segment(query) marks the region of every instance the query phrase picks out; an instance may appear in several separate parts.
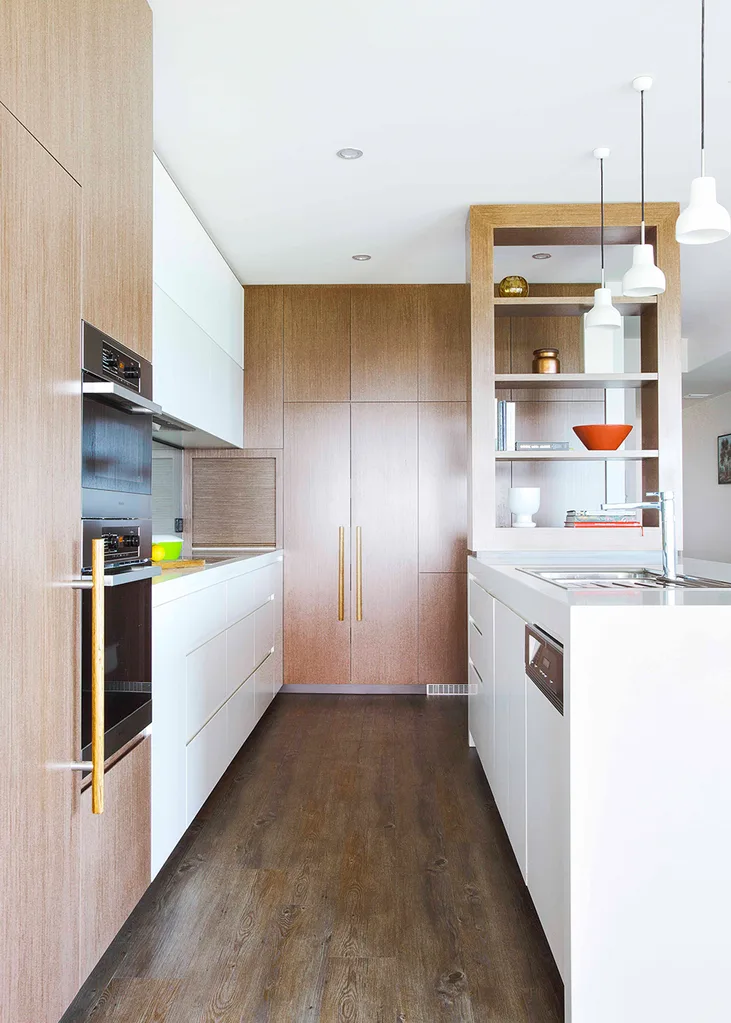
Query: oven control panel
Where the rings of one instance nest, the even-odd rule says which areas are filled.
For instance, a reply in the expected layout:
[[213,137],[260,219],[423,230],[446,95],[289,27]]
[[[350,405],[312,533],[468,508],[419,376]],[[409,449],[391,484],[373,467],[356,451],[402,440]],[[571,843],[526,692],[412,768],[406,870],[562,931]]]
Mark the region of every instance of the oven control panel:
[[104,562],[106,571],[138,564],[149,564],[151,556],[151,521],[147,519],[94,520],[85,518],[82,522],[83,567],[82,571],[87,573],[91,570],[92,540],[102,538],[104,542]]
[[103,341],[101,347],[101,357],[103,370],[106,376],[115,379],[126,386],[138,391],[140,386],[141,370],[140,361],[123,353],[107,341]]
[[102,528],[101,534],[104,540],[104,556],[105,564],[115,564],[128,561],[137,561],[141,559],[141,543],[139,526],[130,526],[124,528],[114,529]]

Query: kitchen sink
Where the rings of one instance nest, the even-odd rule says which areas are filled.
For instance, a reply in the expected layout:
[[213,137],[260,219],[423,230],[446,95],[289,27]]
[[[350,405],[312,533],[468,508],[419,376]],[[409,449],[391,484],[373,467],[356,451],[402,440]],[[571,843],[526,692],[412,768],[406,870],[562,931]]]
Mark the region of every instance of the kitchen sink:
[[701,589],[730,589],[731,584],[716,580],[680,574],[675,580],[666,579],[659,573],[644,569],[619,569],[615,570],[591,569],[564,570],[519,568],[519,571],[565,589],[575,590],[588,589],[670,589],[675,587]]

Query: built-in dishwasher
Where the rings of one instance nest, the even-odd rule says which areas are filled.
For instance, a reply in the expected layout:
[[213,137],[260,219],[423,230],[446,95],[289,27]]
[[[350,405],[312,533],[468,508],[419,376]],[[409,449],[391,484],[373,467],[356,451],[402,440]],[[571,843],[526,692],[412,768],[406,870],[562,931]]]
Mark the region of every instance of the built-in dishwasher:
[[528,888],[558,967],[563,975],[565,959],[565,880],[568,843],[568,796],[569,788],[567,723],[563,713],[563,645],[537,626],[525,625],[526,713],[526,871]]

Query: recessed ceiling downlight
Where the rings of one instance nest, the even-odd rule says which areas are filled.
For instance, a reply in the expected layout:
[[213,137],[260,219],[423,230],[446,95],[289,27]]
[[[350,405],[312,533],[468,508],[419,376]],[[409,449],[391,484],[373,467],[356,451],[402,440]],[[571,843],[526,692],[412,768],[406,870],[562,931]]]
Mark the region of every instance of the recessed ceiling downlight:
[[358,261],[367,261],[371,259],[371,254],[360,253],[362,254],[354,254],[352,257],[353,260]]
[[347,148],[347,147],[337,151],[336,156],[344,160],[355,160],[361,158],[363,155],[363,151],[355,148]]
[[539,252],[532,254],[532,258],[539,260],[544,260],[552,258],[552,254],[547,252]]

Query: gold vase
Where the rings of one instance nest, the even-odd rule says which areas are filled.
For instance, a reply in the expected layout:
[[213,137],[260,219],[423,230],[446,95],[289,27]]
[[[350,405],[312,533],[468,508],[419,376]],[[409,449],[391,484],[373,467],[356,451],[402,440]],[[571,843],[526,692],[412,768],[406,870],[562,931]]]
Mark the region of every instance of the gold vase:
[[532,366],[533,373],[542,374],[555,374],[560,372],[559,351],[555,348],[540,348],[533,352],[534,356]]
[[500,282],[498,288],[499,296],[504,298],[511,297],[524,297],[528,296],[529,290],[528,282],[522,276],[506,276]]

